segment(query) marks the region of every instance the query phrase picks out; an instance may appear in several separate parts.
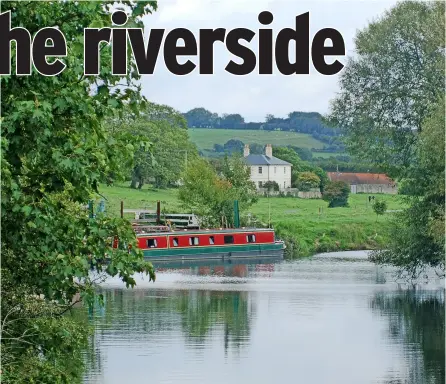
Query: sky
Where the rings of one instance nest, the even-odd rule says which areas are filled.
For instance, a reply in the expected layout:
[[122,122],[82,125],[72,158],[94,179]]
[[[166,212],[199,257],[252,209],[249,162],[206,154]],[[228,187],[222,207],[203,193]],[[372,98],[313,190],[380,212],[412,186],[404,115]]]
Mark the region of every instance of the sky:
[[[310,61],[310,74],[285,76],[276,71],[273,75],[257,75],[256,70],[245,76],[237,76],[227,73],[224,68],[231,59],[238,59],[229,53],[223,43],[215,43],[214,48],[214,75],[200,75],[197,67],[191,74],[184,76],[177,76],[170,73],[164,64],[161,50],[154,74],[142,76],[142,92],[150,101],[171,106],[183,113],[199,106],[219,114],[228,113],[239,113],[248,121],[263,121],[267,113],[279,117],[285,117],[292,111],[312,111],[324,114],[329,111],[330,102],[339,90],[338,81],[339,75],[325,76],[317,73]],[[146,36],[153,27],[166,29],[165,35],[171,30],[177,28],[186,28],[192,31],[198,40],[199,29],[224,27],[228,30],[241,27],[252,29],[256,33],[261,26],[257,18],[261,11],[270,11],[274,17],[273,23],[268,27],[273,29],[274,37],[282,28],[295,28],[295,17],[303,13],[310,12],[310,40],[321,28],[335,28],[342,34],[346,48],[346,57],[333,57],[345,64],[348,56],[354,55],[354,38],[357,31],[366,27],[368,23],[375,20],[396,4],[397,0],[344,0],[315,0],[311,1],[291,0],[158,0],[158,11],[144,18]],[[257,54],[257,36],[247,45]],[[189,59],[198,65],[198,57],[186,57],[179,60],[183,62]]]

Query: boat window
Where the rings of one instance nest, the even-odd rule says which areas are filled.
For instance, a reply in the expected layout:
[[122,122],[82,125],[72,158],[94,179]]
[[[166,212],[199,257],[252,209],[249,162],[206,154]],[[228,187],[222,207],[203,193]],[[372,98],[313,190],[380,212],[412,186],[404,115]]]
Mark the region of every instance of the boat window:
[[199,238],[197,237],[190,237],[189,240],[189,244],[192,245],[199,245]]
[[248,244],[249,243],[254,243],[256,240],[256,238],[254,234],[250,234],[246,236]]
[[177,247],[179,245],[178,238],[173,238],[173,246]]
[[234,237],[231,235],[226,235],[228,236],[224,236],[224,243],[226,244],[230,244],[234,243]]
[[156,248],[157,246],[157,240],[155,239],[147,239],[147,247],[150,248]]
[[210,236],[209,239],[209,244],[211,244],[211,245],[215,244],[214,240],[214,236]]

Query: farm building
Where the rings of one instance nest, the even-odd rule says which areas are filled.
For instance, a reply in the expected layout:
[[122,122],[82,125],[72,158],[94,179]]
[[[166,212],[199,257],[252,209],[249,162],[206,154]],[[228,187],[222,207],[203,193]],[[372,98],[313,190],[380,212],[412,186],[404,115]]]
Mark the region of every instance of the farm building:
[[343,181],[350,185],[351,191],[352,194],[361,193],[376,193],[397,194],[398,190],[397,183],[384,174],[370,173],[354,173],[332,172],[327,172],[328,178],[332,181]]
[[265,150],[265,154],[263,155],[250,154],[249,144],[244,146],[244,158],[251,171],[251,179],[255,184],[258,189],[261,189],[264,184],[269,181],[274,181],[278,184],[281,191],[283,191],[291,188],[291,172],[292,164],[277,158],[272,155],[272,148],[271,144],[267,144]]

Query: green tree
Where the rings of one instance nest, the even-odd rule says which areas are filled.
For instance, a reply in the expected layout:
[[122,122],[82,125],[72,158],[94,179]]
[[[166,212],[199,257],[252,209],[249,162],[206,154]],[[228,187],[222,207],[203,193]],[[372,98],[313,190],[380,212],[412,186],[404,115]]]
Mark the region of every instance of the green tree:
[[139,139],[139,145],[134,155],[133,168],[127,172],[131,177],[131,188],[141,188],[149,179],[153,179],[155,187],[160,188],[176,184],[189,160],[198,155],[196,147],[189,139],[187,128],[187,123],[183,115],[169,106],[152,103],[148,103],[144,111],[137,116],[127,110],[123,117],[113,119],[106,124],[118,141],[125,133]]
[[386,249],[372,253],[371,260],[381,264],[391,264],[400,268],[400,275],[408,275],[415,278],[428,266],[437,268],[444,274],[445,266],[444,261],[445,239],[444,233],[445,223],[445,170],[444,166],[445,158],[445,126],[444,99],[441,98],[434,113],[425,121],[419,140],[416,156],[416,165],[408,169],[408,176],[405,180],[406,187],[410,193],[406,198],[409,208],[395,215],[389,238],[390,242]]
[[220,125],[224,126],[226,128],[232,128],[236,126],[237,124],[241,124],[244,123],[244,118],[239,114],[223,114],[222,119],[221,117]]
[[281,189],[280,188],[277,182],[273,181],[268,181],[263,184],[263,188],[267,189],[269,191],[273,191],[277,192]]
[[385,200],[377,199],[373,202],[372,206],[373,210],[376,214],[377,216],[382,215],[384,215],[387,209],[387,204]]
[[189,127],[210,128],[214,127],[218,124],[219,120],[218,115],[213,113],[209,111],[204,108],[195,108],[183,114],[186,119]]
[[276,147],[274,150],[274,155],[282,160],[284,160],[292,164],[292,185],[296,185],[299,173],[302,172],[311,172],[315,174],[319,177],[320,181],[319,188],[323,191],[325,186],[329,179],[325,171],[320,168],[309,163],[301,160],[299,156],[292,148],[284,147]]
[[323,193],[322,199],[329,202],[328,208],[340,207],[348,207],[348,197],[350,192],[350,188],[348,184],[342,181],[334,181],[327,184]]
[[210,164],[202,158],[198,158],[191,162],[190,166],[185,172],[182,178],[182,185],[179,190],[179,199],[184,207],[199,216],[201,221],[201,225],[208,227],[218,227],[222,225],[222,220],[231,221],[232,201],[231,199],[232,195],[231,184],[218,176]]
[[426,266],[440,266],[444,273],[444,202],[444,125],[445,43],[445,2],[426,2],[404,1],[396,5],[382,17],[357,34],[355,44],[358,55],[350,59],[341,77],[341,92],[333,102],[328,120],[342,130],[349,151],[355,156],[380,165],[392,178],[402,180],[405,194],[409,195],[408,209],[396,215],[387,250],[372,254],[372,260],[397,266],[401,272],[416,276]]
[[[134,143],[128,135],[128,140],[117,141],[107,133],[101,122],[126,104],[136,113],[143,103],[134,62],[129,62],[128,76],[111,76],[111,48],[105,45],[101,49],[101,71],[99,76],[83,76],[83,37],[84,27],[111,26],[109,2],[30,2],[11,1],[2,3],[2,12],[11,10],[12,25],[27,28],[33,36],[42,26],[58,25],[66,36],[68,55],[63,59],[68,67],[57,77],[44,77],[34,69],[30,76],[4,76],[1,80],[2,93],[1,210],[2,285],[10,290],[3,292],[1,314],[2,382],[7,383],[73,383],[80,382],[82,365],[78,357],[79,347],[86,335],[87,327],[62,314],[69,309],[76,294],[88,303],[92,303],[97,282],[90,273],[91,268],[99,273],[118,277],[129,286],[135,286],[133,275],[137,272],[149,273],[151,280],[155,278],[151,264],[144,261],[142,252],[138,250],[134,233],[128,221],[99,215],[94,219],[89,218],[83,206],[99,192],[99,183],[112,175],[117,178],[123,175],[121,164],[129,164],[133,157]],[[125,2],[130,20],[128,25],[142,27],[142,22],[138,17],[156,9],[156,1]],[[41,308],[35,308],[36,295],[43,297]],[[119,237],[119,248],[113,248],[112,240]],[[126,84],[124,92],[118,84]]]
[[233,198],[239,201],[239,210],[244,211],[258,200],[256,192],[256,187],[250,178],[250,168],[246,166],[244,159],[239,154],[234,154],[230,157],[225,155],[221,174],[225,180],[227,180],[231,185],[235,197]]
[[437,102],[439,96],[444,93],[445,41],[445,3],[440,1],[429,2],[413,1],[404,1],[393,7],[380,18],[358,33],[355,40],[357,55],[349,60],[340,78],[341,91],[338,97],[333,100],[329,121],[342,130],[348,150],[357,157],[384,166],[391,177],[398,178],[404,177],[405,172],[412,164],[419,135],[422,130],[423,122]]
[[232,226],[234,222],[233,211],[233,201],[238,199],[240,212],[241,213],[250,207],[257,199],[255,192],[255,187],[249,178],[249,170],[245,165],[242,159],[238,157],[226,158],[221,169],[221,175],[217,174],[209,162],[201,158],[195,159],[187,169],[182,179],[183,183],[179,190],[179,198],[184,207],[192,211],[201,217],[203,226],[214,227],[224,225]]
[[309,191],[313,188],[318,188],[320,184],[320,179],[315,173],[311,172],[300,172],[297,177],[296,186],[300,191]]

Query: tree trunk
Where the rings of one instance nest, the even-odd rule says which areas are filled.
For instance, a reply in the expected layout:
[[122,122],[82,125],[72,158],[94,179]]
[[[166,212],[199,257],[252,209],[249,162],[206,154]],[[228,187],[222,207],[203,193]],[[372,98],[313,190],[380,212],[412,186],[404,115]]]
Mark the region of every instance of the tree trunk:
[[135,189],[136,189],[137,185],[138,179],[135,174],[132,174],[132,178],[130,188]]

